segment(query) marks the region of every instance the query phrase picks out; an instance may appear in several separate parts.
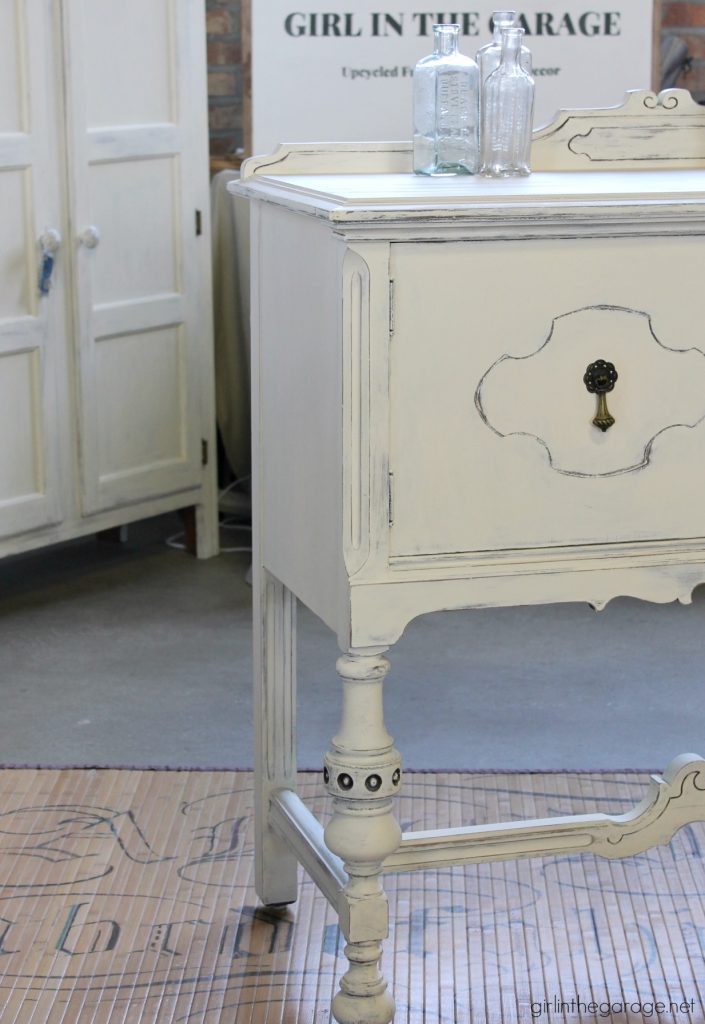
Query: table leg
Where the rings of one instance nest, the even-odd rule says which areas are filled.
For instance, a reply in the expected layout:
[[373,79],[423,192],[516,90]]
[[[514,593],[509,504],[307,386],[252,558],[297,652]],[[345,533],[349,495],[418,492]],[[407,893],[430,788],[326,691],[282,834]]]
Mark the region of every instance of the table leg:
[[326,846],[343,860],[349,880],[340,897],[339,910],[340,926],[346,940],[345,951],[350,967],[341,980],[340,989],[333,1002],[333,1015],[340,1024],[388,1024],[394,1018],[395,1004],[380,970],[382,942],[388,935],[388,903],[380,881],[381,864],[400,844],[401,832],[393,814],[393,797],[399,792],[401,773],[400,758],[384,725],[382,691],[389,664],[380,649],[350,652],[338,659],[337,667],[344,689],[341,727],[325,760],[325,777],[327,788],[334,798],[334,815],[325,830]]
[[255,717],[255,885],[258,896],[267,906],[294,902],[297,897],[297,859],[282,839],[273,832],[269,823],[269,807],[271,792],[284,787],[296,791],[296,598],[283,584],[265,570],[253,563]]

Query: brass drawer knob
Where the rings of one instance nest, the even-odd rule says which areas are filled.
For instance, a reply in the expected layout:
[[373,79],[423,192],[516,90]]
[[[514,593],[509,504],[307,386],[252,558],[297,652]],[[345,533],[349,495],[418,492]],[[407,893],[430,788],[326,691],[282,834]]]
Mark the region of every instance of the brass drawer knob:
[[587,366],[583,379],[589,393],[598,394],[598,404],[597,413],[592,421],[594,425],[604,432],[608,430],[615,423],[615,419],[610,413],[607,406],[606,394],[612,391],[618,378],[618,374],[613,363],[599,359]]

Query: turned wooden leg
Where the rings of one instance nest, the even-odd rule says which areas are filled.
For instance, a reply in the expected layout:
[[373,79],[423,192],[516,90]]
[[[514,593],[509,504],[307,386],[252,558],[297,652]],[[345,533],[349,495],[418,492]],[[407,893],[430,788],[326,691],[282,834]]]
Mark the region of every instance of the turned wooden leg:
[[380,970],[381,944],[388,934],[388,903],[380,882],[381,863],[400,845],[401,832],[393,814],[393,798],[399,791],[401,775],[400,757],[384,725],[382,691],[389,664],[379,651],[354,651],[338,659],[337,669],[345,687],[341,727],[326,758],[324,775],[327,787],[334,798],[334,815],[324,831],[327,847],[343,860],[349,879],[340,897],[339,912],[340,926],[346,940],[345,952],[350,964],[333,1003],[333,1015],[340,1024],[388,1024],[394,1018],[395,1004]]
[[267,905],[290,903],[297,899],[297,861],[282,839],[273,832],[269,823],[269,805],[272,792],[280,788],[296,789],[296,745],[295,718],[296,696],[296,598],[286,587],[263,569],[253,564],[255,718],[255,885],[258,896]]

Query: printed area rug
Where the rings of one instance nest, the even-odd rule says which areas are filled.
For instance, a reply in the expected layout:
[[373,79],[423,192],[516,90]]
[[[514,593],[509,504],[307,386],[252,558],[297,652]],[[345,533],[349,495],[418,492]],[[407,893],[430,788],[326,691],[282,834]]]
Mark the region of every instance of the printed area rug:
[[[7,770],[0,772],[0,1021],[10,1024],[328,1024],[330,1001],[345,965],[335,917],[311,882],[302,877],[299,903],[279,913],[258,908],[252,885],[252,782],[250,773],[104,770]],[[398,1003],[397,1024],[499,1024],[530,1021],[615,1021],[621,1024],[652,1019],[702,1024],[705,1019],[705,828],[699,824],[682,830],[670,845],[627,860],[610,862],[587,855],[528,860],[387,877],[393,931],[386,945],[384,964]],[[569,813],[626,811],[643,796],[649,780],[642,774],[448,774],[407,774],[399,811],[405,830]],[[301,778],[301,793],[317,814],[327,815],[321,777],[308,773]]]

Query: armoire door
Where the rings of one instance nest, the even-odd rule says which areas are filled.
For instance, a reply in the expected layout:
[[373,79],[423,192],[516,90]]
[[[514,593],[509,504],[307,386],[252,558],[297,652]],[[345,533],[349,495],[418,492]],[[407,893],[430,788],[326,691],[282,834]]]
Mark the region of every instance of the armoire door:
[[[59,522],[62,517],[60,458],[70,442],[60,433],[67,418],[60,410],[61,395],[65,394],[63,263],[61,205],[62,169],[58,136],[60,81],[54,60],[56,31],[51,0],[6,1],[0,4],[0,206],[2,225],[0,232],[0,537],[9,537]],[[48,251],[45,272],[47,294],[40,294],[39,281],[42,261],[41,236]]]
[[208,256],[208,159],[204,0],[65,0],[63,7],[67,83],[69,192],[76,269],[77,387],[79,405],[81,498],[83,515],[199,486],[202,474],[202,398],[210,370],[210,286]]

